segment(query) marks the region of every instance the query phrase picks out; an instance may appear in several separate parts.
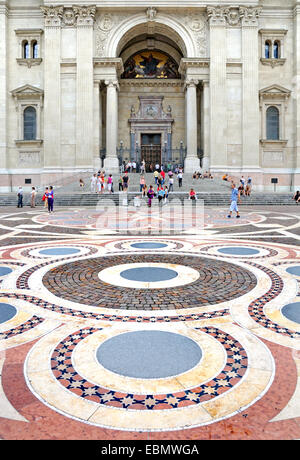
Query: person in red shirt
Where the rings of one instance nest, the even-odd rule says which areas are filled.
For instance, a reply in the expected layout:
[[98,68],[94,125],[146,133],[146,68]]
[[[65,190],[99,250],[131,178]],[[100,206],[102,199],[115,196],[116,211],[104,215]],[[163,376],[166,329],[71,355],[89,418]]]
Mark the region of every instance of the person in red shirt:
[[165,174],[164,169],[163,171],[162,169],[160,174],[162,178],[162,186],[164,184],[165,180]]
[[191,189],[189,193],[189,199],[194,200],[196,200],[197,199],[195,190],[192,188]]

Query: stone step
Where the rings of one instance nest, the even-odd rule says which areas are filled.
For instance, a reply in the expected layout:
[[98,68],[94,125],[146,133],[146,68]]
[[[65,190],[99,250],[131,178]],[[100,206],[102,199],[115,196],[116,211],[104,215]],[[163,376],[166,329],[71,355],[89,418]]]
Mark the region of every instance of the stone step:
[[[210,179],[193,179],[190,174],[183,174],[183,180],[182,187],[179,187],[177,176],[174,174],[174,190],[188,192],[192,186],[198,192],[225,192],[230,188],[230,184],[218,178]],[[56,194],[59,194],[75,192],[75,193],[82,192],[90,193],[91,190],[90,185],[91,176],[83,177],[85,185],[81,189],[79,185],[79,179],[67,185],[62,186],[56,185],[55,190]],[[129,190],[131,191],[138,192],[140,187],[140,173],[129,173]],[[144,173],[145,181],[148,186],[156,184],[152,173]],[[115,175],[114,178],[114,188],[117,192],[119,188],[119,176]],[[166,178],[166,186],[168,183],[168,178]]]
[[[100,195],[88,193],[56,194],[54,204],[60,207],[92,206],[101,205],[108,205],[114,203],[114,205],[123,205],[123,200],[127,195],[127,202],[132,203],[135,197],[140,195],[136,193],[130,192],[128,194],[118,193],[111,194],[105,193]],[[254,193],[249,197],[243,197],[241,206],[248,205],[274,205],[278,206],[283,205],[294,205],[292,198],[292,194],[280,194],[274,193],[264,194]],[[198,200],[203,200],[205,206],[228,206],[230,203],[230,193],[197,193]],[[0,206],[16,206],[18,201],[15,193],[9,194],[0,194]],[[188,192],[174,192],[169,194],[169,202],[176,199],[181,201],[188,198]],[[30,195],[24,194],[23,205],[30,206]],[[37,206],[43,206],[42,195],[38,194],[36,200]]]

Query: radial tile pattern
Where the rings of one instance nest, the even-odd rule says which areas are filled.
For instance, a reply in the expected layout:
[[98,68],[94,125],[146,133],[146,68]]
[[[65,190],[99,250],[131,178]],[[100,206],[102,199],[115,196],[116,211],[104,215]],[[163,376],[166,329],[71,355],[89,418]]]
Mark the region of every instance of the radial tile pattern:
[[[256,286],[257,282],[255,275],[249,270],[238,265],[212,258],[191,255],[177,254],[171,255],[126,254],[122,255],[112,255],[85,259],[62,264],[48,271],[44,276],[42,281],[44,286],[55,296],[74,302],[111,309],[140,310],[173,310],[218,304],[244,295]],[[182,283],[181,272],[188,271],[188,276],[183,287]],[[161,281],[157,277],[157,271],[160,267]],[[109,269],[109,275],[105,277],[101,274]],[[150,279],[154,268],[155,280]],[[198,276],[189,276],[191,270]],[[145,276],[146,271],[149,278],[147,282]],[[161,277],[167,275],[167,280]]]
[[[109,221],[108,211],[77,209],[73,211],[59,211],[50,216],[38,211],[29,214],[25,211],[1,216],[0,257],[0,438],[5,439],[147,439],[300,439],[299,383],[300,361],[300,252],[299,248],[300,228],[298,215],[270,211],[242,212],[241,220],[226,219],[226,210],[205,210],[205,221],[200,233],[188,234],[192,228],[183,228],[172,234],[129,235],[121,231],[127,221],[131,226],[133,215],[117,223]],[[16,231],[13,219],[18,216],[35,227]],[[100,216],[104,233],[99,230]]]

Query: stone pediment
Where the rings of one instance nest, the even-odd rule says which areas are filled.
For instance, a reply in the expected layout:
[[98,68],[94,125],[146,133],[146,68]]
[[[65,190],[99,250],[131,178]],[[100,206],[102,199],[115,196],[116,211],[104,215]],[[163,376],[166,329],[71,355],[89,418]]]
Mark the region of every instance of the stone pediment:
[[12,96],[18,98],[27,97],[31,97],[35,96],[39,98],[43,96],[44,92],[44,91],[39,88],[33,86],[29,84],[27,84],[20,87],[15,89],[16,90],[11,91]]
[[275,84],[274,84],[260,90],[259,92],[260,96],[273,96],[273,95],[278,97],[279,96],[287,97],[290,96],[291,92],[291,91],[279,85]]

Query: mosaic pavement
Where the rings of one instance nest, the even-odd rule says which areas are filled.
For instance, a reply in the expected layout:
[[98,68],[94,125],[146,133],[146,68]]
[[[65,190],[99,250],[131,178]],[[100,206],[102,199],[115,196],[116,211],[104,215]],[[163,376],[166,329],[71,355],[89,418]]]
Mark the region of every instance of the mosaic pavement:
[[[0,439],[157,439],[197,440],[206,439],[300,439],[300,213],[297,205],[285,209],[242,209],[240,220],[226,218],[226,209],[204,210],[202,227],[191,225],[156,234],[166,216],[155,210],[146,235],[124,233],[124,225],[117,226],[108,219],[108,210],[57,210],[50,217],[43,209],[1,210],[0,219]],[[129,214],[129,226],[134,217]]]

